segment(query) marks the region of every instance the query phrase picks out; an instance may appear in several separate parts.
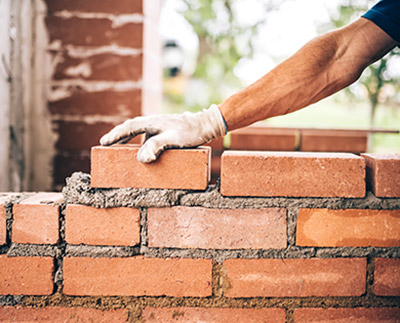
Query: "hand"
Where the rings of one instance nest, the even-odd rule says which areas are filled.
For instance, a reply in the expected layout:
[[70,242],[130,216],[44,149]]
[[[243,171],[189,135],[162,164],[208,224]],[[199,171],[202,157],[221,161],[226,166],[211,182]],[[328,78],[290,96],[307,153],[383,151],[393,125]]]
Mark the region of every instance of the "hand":
[[105,134],[100,140],[100,145],[110,145],[116,143],[125,143],[138,134],[145,133],[145,142],[138,152],[137,158],[140,162],[147,163],[154,161],[166,148],[174,148],[195,147],[208,142],[215,138],[222,136],[226,134],[226,125],[221,113],[216,105],[212,105],[209,109],[196,113],[186,112],[182,114],[145,116],[128,120],[112,129],[109,133]]

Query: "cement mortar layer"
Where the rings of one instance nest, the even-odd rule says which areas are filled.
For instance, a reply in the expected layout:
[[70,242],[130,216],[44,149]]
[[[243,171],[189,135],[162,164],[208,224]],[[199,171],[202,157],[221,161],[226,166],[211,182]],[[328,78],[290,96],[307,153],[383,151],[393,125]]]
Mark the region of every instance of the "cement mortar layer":
[[79,204],[88,205],[100,208],[117,207],[169,207],[178,205],[187,206],[197,206],[209,208],[222,208],[226,209],[249,208],[281,207],[290,208],[314,208],[347,209],[351,208],[360,209],[400,209],[400,198],[377,198],[370,192],[367,193],[365,198],[289,198],[283,197],[279,198],[273,197],[225,197],[220,194],[218,185],[210,185],[207,190],[203,192],[183,190],[153,189],[104,189],[92,188],[90,184],[90,175],[78,172],[66,180],[67,184],[63,191],[66,204]]

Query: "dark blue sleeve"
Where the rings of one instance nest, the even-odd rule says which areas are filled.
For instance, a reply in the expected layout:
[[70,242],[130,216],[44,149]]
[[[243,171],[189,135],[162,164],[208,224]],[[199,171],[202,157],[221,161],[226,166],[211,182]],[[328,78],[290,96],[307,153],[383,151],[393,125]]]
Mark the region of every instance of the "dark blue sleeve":
[[396,41],[400,42],[400,0],[381,0],[361,17],[363,17],[372,21],[389,35]]

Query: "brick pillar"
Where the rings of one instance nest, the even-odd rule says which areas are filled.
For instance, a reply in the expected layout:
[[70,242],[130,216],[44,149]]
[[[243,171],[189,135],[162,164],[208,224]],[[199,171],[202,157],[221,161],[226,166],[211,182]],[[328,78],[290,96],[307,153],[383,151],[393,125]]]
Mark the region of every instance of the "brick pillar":
[[49,37],[49,50],[53,59],[53,75],[48,96],[48,105],[52,118],[52,123],[58,138],[56,145],[56,156],[54,162],[54,180],[55,188],[62,186],[65,178],[75,170],[89,172],[89,151],[91,146],[97,145],[100,137],[114,126],[129,118],[141,115],[160,112],[162,91],[161,82],[161,44],[157,28],[161,4],[161,0],[46,0],[48,11],[46,21]]

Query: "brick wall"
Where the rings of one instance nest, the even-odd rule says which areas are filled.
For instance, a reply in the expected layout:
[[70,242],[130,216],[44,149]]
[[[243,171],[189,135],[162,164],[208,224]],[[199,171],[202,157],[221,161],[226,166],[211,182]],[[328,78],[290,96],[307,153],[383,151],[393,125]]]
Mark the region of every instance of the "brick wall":
[[217,185],[208,185],[211,152],[209,148],[167,151],[154,164],[144,165],[135,161],[137,146],[93,148],[92,174],[76,173],[68,179],[62,193],[2,193],[0,197],[0,320],[80,321],[117,322],[227,322],[234,319],[243,322],[400,322],[400,158],[399,154],[379,155],[369,154],[358,156],[347,153],[309,153],[225,152],[222,157],[222,173]]
[[65,184],[64,179],[75,171],[79,170],[89,172],[89,151],[91,147],[98,144],[100,137],[114,126],[129,118],[140,115],[159,112],[161,107],[161,45],[157,27],[161,4],[161,0],[121,0],[117,1],[103,0],[46,0],[47,9],[46,24],[49,38],[48,51],[52,57],[54,70],[48,95],[48,105],[54,130],[57,136],[54,164],[54,187],[58,188]]

